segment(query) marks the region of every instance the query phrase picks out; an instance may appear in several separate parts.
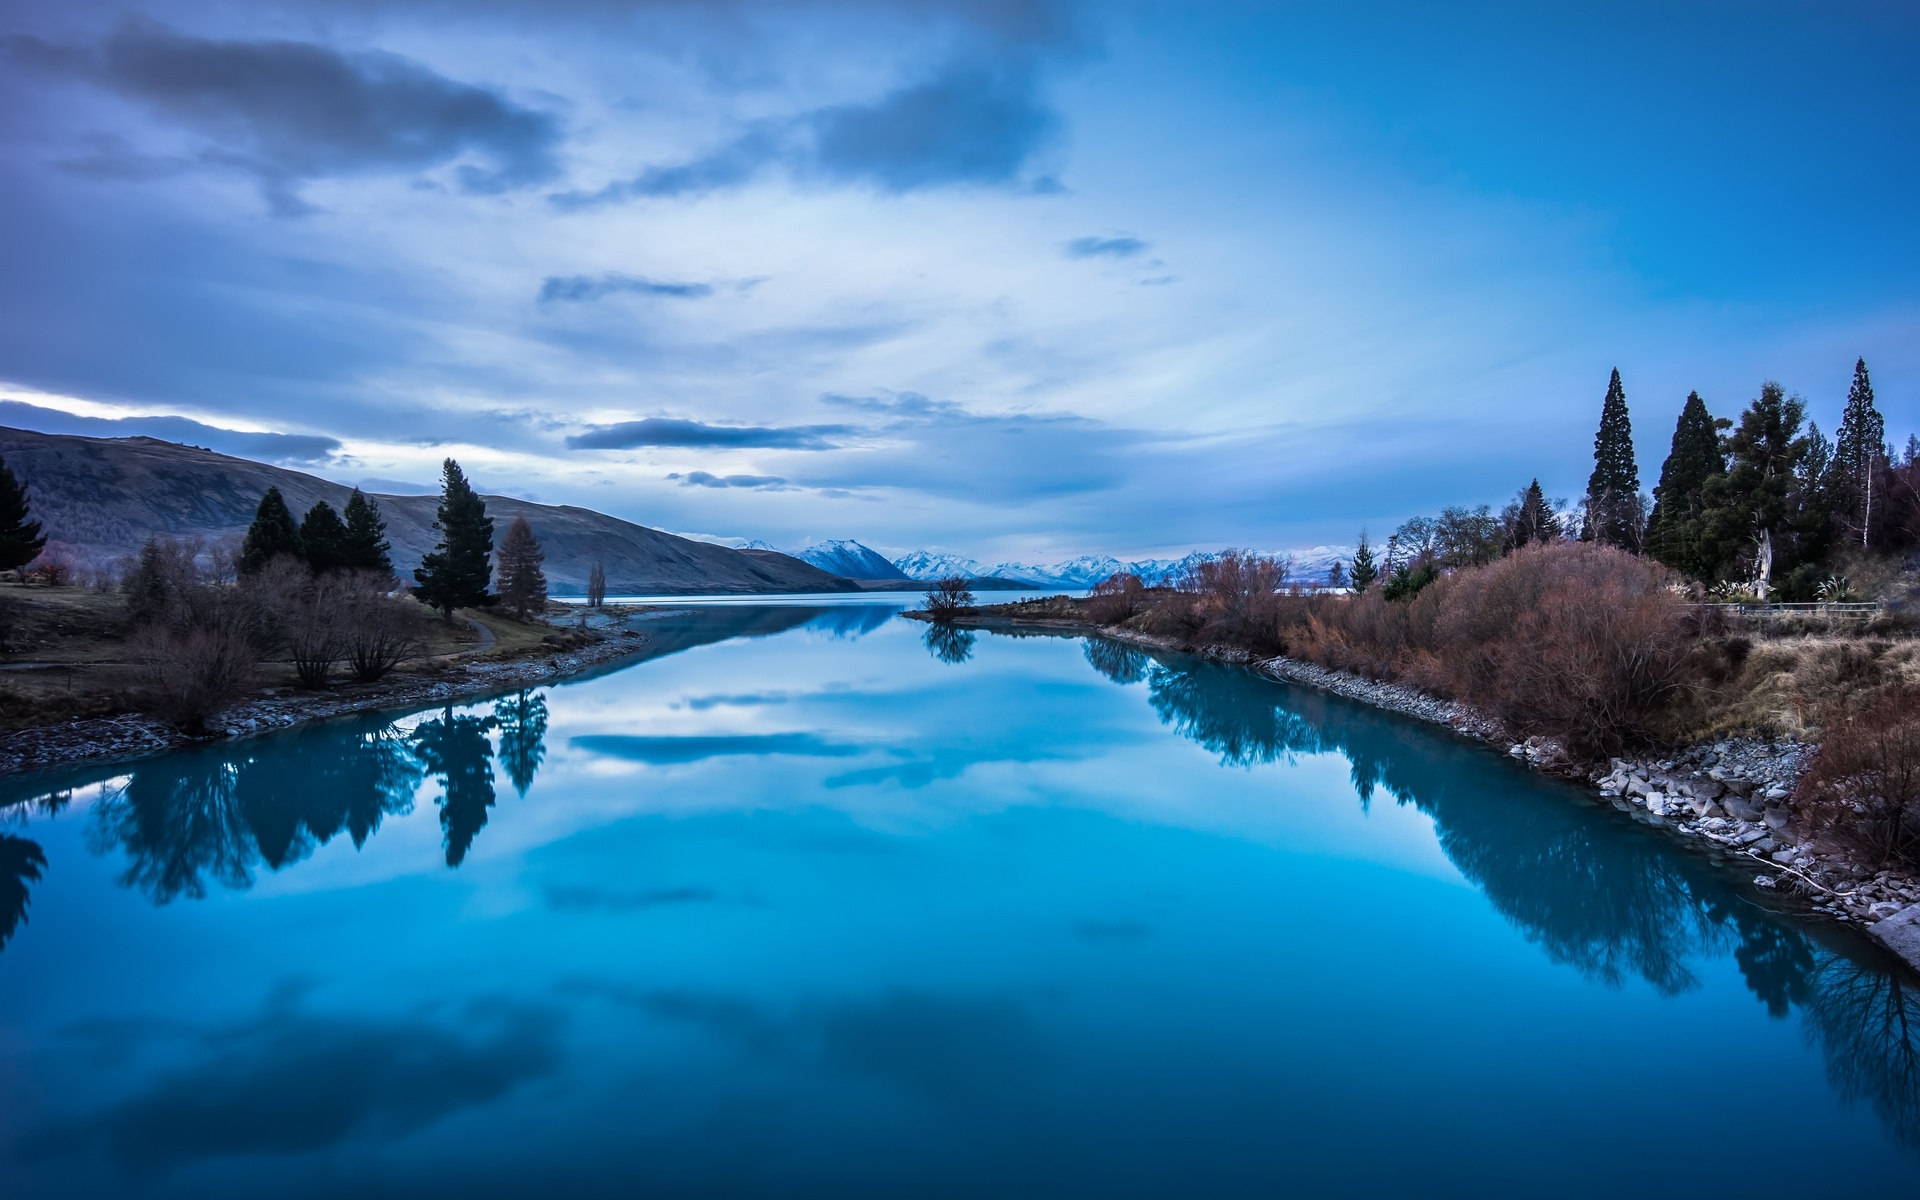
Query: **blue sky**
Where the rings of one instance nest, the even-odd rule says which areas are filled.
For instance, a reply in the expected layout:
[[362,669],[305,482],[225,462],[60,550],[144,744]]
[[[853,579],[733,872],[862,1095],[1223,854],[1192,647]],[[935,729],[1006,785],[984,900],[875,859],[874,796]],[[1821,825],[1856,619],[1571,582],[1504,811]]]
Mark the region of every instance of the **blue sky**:
[[1912,218],[1920,119],[1920,13],[1898,4],[1221,4],[670,0],[28,3],[0,15],[0,393],[0,422],[83,432],[154,432],[358,481],[429,483],[450,452],[488,489],[592,506],[660,528],[792,543],[849,536],[888,550],[938,545],[992,559],[1338,543],[1448,502],[1500,502],[1536,474],[1558,495],[1581,490],[1609,369],[1622,369],[1648,485],[1689,389],[1731,416],[1771,377],[1800,393],[1830,431],[1858,355],[1867,357],[1895,441],[1920,427],[1920,233]]

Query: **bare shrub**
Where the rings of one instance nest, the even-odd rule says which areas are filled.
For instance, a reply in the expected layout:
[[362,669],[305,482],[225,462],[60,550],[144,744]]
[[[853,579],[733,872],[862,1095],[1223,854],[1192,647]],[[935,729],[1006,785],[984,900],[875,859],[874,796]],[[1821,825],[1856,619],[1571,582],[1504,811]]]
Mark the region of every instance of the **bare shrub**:
[[296,559],[284,555],[275,557],[255,573],[244,577],[243,590],[256,606],[271,638],[284,646],[302,685],[312,688],[324,688],[333,669],[344,657],[350,614],[347,610],[347,590],[339,573],[315,574]]
[[975,599],[965,576],[954,575],[943,578],[937,581],[926,597],[925,609],[936,623],[949,623],[962,612],[973,605]]
[[1195,597],[1194,613],[1203,623],[1202,628],[1221,638],[1265,650],[1279,649],[1282,644],[1279,634],[1280,598],[1291,563],[1287,559],[1270,557],[1249,551],[1229,549],[1214,557],[1197,562],[1184,572],[1177,585],[1180,591]]
[[38,555],[23,573],[23,581],[31,581],[50,586],[66,586],[73,583],[79,578],[81,570],[80,560],[70,548],[63,544],[49,540]]
[[1828,720],[1817,757],[1796,788],[1795,803],[1813,826],[1884,861],[1920,867],[1920,687],[1904,682],[1855,699]]
[[346,598],[347,616],[344,646],[345,659],[357,681],[368,682],[380,680],[406,659],[419,655],[424,647],[425,612],[412,599],[390,595],[380,579],[361,572],[349,580],[353,585]]
[[1093,588],[1085,609],[1089,617],[1101,625],[1116,625],[1139,613],[1146,604],[1146,588],[1138,576],[1128,572],[1119,572],[1097,583]]
[[241,598],[228,591],[194,604],[190,616],[178,622],[150,621],[140,626],[128,641],[129,656],[138,669],[142,707],[192,732],[204,731],[207,721],[241,696],[251,683],[260,658],[255,618]]

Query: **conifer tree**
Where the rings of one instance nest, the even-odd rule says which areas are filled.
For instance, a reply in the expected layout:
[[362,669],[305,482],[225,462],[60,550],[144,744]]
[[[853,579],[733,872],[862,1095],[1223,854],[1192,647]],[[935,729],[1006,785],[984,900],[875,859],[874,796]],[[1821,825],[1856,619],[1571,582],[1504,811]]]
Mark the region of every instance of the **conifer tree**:
[[391,548],[385,536],[386,525],[377,505],[356,487],[344,509],[346,566],[350,569],[375,572],[384,575],[392,575]]
[[1617,368],[1612,372],[1595,441],[1595,466],[1588,485],[1586,526],[1582,533],[1583,538],[1637,551],[1640,547],[1643,531],[1640,491],[1628,410],[1621,378]]
[[1378,576],[1378,569],[1373,551],[1369,543],[1366,533],[1362,531],[1352,562],[1351,569],[1349,573],[1352,589],[1356,594],[1365,592],[1372,584]]
[[1709,479],[1703,487],[1699,552],[1717,578],[1768,585],[1797,566],[1801,557],[1798,536],[1804,499],[1799,471],[1810,445],[1802,432],[1804,402],[1786,396],[1779,384],[1768,381],[1726,440],[1727,471]]
[[1676,424],[1669,454],[1663,465],[1646,536],[1646,552],[1660,562],[1693,577],[1704,578],[1713,566],[1699,554],[1699,521],[1702,508],[1702,491],[1708,479],[1725,471],[1725,461],[1721,451],[1719,429],[1732,423],[1713,418],[1697,392],[1690,392]]
[[0,459],[0,570],[14,570],[28,565],[39,555],[45,544],[41,523],[29,519],[30,514],[28,490]]
[[547,583],[541,566],[545,555],[523,514],[516,514],[499,546],[496,588],[501,601],[511,608],[518,619],[525,621],[529,612],[544,609],[548,596]]
[[270,486],[257,507],[256,515],[245,538],[237,567],[243,574],[251,574],[263,569],[273,558],[282,555],[304,558],[303,549],[295,522],[277,486]]
[[480,497],[474,492],[456,461],[449,457],[443,463],[443,493],[434,526],[442,534],[435,550],[424,556],[421,567],[415,570],[416,594],[422,602],[441,610],[450,625],[455,608],[491,605],[495,599],[487,590],[491,575],[493,524]]
[[1503,544],[1506,551],[1517,550],[1530,544],[1548,542],[1558,539],[1561,535],[1559,518],[1547,500],[1536,477],[1505,509],[1502,516],[1504,529]]
[[305,516],[299,530],[300,542],[306,561],[315,573],[336,571],[347,567],[347,528],[333,508],[323,500],[316,503]]
[[1824,483],[1829,507],[1853,543],[1866,548],[1876,504],[1885,501],[1874,495],[1877,466],[1886,456],[1884,419],[1876,407],[1867,365],[1859,358]]

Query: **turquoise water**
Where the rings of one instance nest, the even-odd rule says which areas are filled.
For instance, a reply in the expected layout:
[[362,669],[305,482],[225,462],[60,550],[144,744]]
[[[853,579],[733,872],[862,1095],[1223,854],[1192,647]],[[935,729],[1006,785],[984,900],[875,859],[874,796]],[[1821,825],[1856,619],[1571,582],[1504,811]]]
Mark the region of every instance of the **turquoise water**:
[[1438,731],[1233,669],[1060,637],[934,635],[883,606],[734,607],[650,621],[654,658],[586,680],[482,703],[354,721],[11,787],[0,893],[43,857],[25,916],[0,954],[0,1196],[248,1196],[1636,1195],[1843,1194],[1920,1182],[1920,996],[1862,940],[1777,917],[1760,894],[1599,805]]

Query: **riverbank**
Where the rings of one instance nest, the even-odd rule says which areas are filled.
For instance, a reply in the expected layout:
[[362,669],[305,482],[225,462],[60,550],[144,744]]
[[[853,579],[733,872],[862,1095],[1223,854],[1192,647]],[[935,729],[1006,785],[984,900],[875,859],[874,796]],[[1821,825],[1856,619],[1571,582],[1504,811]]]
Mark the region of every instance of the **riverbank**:
[[[1920,877],[1863,863],[1848,849],[1820,838],[1793,814],[1786,802],[1817,748],[1795,740],[1729,736],[1678,749],[1662,757],[1613,758],[1604,764],[1581,763],[1550,738],[1517,738],[1500,721],[1462,702],[1437,697],[1406,685],[1370,679],[1283,656],[1263,657],[1231,644],[1196,644],[1125,628],[1101,626],[1080,615],[1073,601],[1057,597],[965,613],[952,622],[962,627],[1047,629],[1239,664],[1282,681],[1313,687],[1365,704],[1438,725],[1497,748],[1527,768],[1591,788],[1602,801],[1729,867],[1754,868],[1753,885],[1802,907],[1813,916],[1863,929],[1920,972]],[[910,619],[930,620],[925,612],[908,612]]]
[[501,691],[551,684],[584,671],[645,652],[648,643],[644,633],[623,627],[552,629],[558,645],[515,646],[501,651],[489,627],[476,621],[480,642],[466,655],[415,660],[376,683],[342,683],[319,692],[273,687],[222,712],[209,735],[190,735],[164,721],[138,713],[74,719],[62,723],[14,729],[0,735],[0,777],[89,762],[136,758],[220,740],[265,734],[301,724],[372,710],[454,702]]

